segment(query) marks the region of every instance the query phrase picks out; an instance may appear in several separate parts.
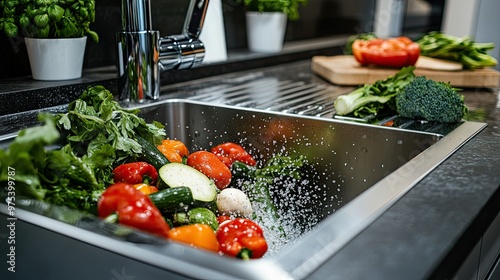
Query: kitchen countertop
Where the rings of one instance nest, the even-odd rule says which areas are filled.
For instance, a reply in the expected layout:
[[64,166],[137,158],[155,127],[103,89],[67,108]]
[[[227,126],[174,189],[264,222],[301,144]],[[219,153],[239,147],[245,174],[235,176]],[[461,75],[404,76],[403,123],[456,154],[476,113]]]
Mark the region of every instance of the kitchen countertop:
[[[312,279],[451,279],[500,210],[500,116],[499,89],[463,89],[462,93],[465,97],[465,101],[471,112],[484,111],[482,117],[474,121],[487,122],[487,127],[465,144],[424,178],[366,229],[311,275]],[[310,71],[310,60],[220,77],[222,81],[226,77],[259,75],[263,77],[276,77],[280,80],[308,80],[312,83],[332,85]],[[195,88],[211,85],[202,81]]]
[[[349,243],[311,275],[311,279],[443,279],[452,277],[465,258],[477,243],[486,229],[500,211],[500,155],[500,111],[498,97],[498,89],[468,89],[463,92],[466,102],[470,109],[483,108],[487,113],[484,120],[488,125],[485,129],[465,144],[423,179]],[[263,72],[266,77],[276,77],[280,79],[292,79],[299,77],[314,83],[329,84],[311,72],[309,59],[287,64],[281,64],[267,68],[243,71],[239,73],[227,74],[231,77]],[[227,77],[223,75],[215,78],[205,78],[164,87],[162,91],[174,92],[180,88],[184,92],[189,92],[190,87],[199,88]],[[33,113],[40,110],[29,107],[30,112],[14,114],[18,126],[33,118]],[[12,119],[10,113],[0,114],[2,133],[13,131],[5,130],[5,123]],[[105,82],[113,88],[113,78]],[[63,100],[53,106],[65,104]],[[0,85],[0,96],[4,89]],[[97,81],[91,80],[89,84]]]

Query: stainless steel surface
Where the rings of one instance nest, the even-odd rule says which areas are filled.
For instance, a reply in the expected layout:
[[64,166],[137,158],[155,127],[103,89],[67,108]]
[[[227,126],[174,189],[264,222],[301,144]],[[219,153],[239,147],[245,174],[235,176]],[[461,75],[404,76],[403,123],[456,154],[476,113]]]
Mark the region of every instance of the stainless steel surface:
[[[248,149],[262,162],[279,152],[306,156],[310,164],[305,180],[284,188],[273,189],[273,196],[282,216],[281,222],[289,234],[287,239],[279,239],[269,228],[265,231],[270,243],[270,251],[266,258],[247,262],[217,256],[195,249],[165,241],[159,244],[125,242],[108,230],[101,230],[96,219],[90,228],[79,223],[58,222],[53,208],[35,207],[18,210],[17,217],[21,220],[106,250],[170,272],[178,273],[190,278],[231,279],[303,279],[315,271],[328,259],[334,257],[350,241],[368,226],[439,164],[485,127],[483,123],[465,122],[450,128],[415,122],[406,122],[398,128],[387,127],[334,119],[333,101],[335,96],[350,89],[312,83],[301,79],[281,80],[261,74],[220,80],[215,84],[202,83],[198,90],[182,86],[166,89],[165,99],[133,106],[141,109],[141,115],[150,121],[156,120],[167,124],[167,136],[183,140],[191,150],[210,147],[221,142],[232,141],[240,143]],[[6,213],[5,205],[0,204],[0,212]]]
[[[468,140],[486,126],[480,123],[465,122],[446,135],[357,123],[257,109],[236,107],[222,104],[212,105],[196,101],[168,100],[161,104],[142,106],[142,116],[149,120],[157,120],[166,123],[168,136],[183,140],[191,149],[204,148],[226,141],[235,141],[246,147],[258,158],[263,161],[278,153],[305,156],[311,165],[309,172],[303,181],[284,189],[273,189],[273,196],[282,216],[281,223],[287,233],[287,239],[278,238],[269,225],[264,224],[270,244],[270,251],[267,258],[258,262],[274,267],[273,272],[262,275],[251,273],[254,263],[237,263],[241,273],[234,276],[249,279],[274,279],[285,277],[303,279],[336,253],[426,175]],[[303,85],[306,91],[315,87]],[[286,99],[274,103],[287,104]],[[220,267],[227,274],[228,269]]]
[[159,32],[152,30],[151,8],[149,0],[122,0],[122,25],[123,31],[116,34],[117,47],[118,87],[120,100],[140,103],[150,99],[158,99],[160,94],[160,81],[159,72],[178,69],[187,69],[199,65],[203,61],[205,49],[203,44],[198,38],[204,22],[209,0],[191,0],[186,17],[182,34],[160,38]]
[[[287,239],[279,238],[270,228],[269,224],[263,223],[270,246],[269,255],[264,259],[246,262],[225,258],[198,250],[167,242],[151,245],[117,241],[110,230],[100,231],[97,219],[94,227],[85,226],[83,230],[49,219],[44,219],[32,212],[48,215],[55,212],[44,207],[37,210],[24,211],[20,209],[16,214],[19,219],[148,264],[191,277],[202,278],[208,275],[221,279],[241,278],[248,279],[302,279],[314,271],[327,259],[331,257],[436,166],[470,138],[483,128],[484,124],[465,122],[444,137],[438,134],[379,126],[257,109],[244,108],[227,105],[177,99],[170,99],[139,106],[142,116],[149,121],[156,120],[166,124],[168,136],[184,141],[191,150],[210,147],[221,142],[232,141],[240,143],[262,162],[278,153],[305,156],[310,164],[304,180],[282,188],[274,188],[272,192],[282,217],[280,222],[287,233]],[[74,224],[82,228],[81,223]],[[1,211],[5,212],[3,205]]]
[[152,28],[151,5],[149,0],[123,0],[121,10],[122,8],[122,31],[127,32],[150,31]]

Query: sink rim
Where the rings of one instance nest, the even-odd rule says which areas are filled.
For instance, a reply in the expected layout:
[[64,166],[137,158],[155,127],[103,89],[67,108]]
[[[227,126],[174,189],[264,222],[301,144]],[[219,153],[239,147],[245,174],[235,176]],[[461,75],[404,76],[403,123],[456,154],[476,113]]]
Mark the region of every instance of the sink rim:
[[[242,276],[241,271],[246,272],[245,276],[257,279],[295,278],[304,278],[329,258],[342,249],[343,246],[363,229],[367,227],[431,171],[469,140],[485,128],[486,124],[466,121],[431,146],[372,186],[342,208],[316,225],[314,229],[300,238],[300,242],[291,245],[274,257],[242,263],[237,260],[223,259],[217,258],[218,262],[202,262],[192,263],[222,275]],[[261,112],[269,114],[291,116],[295,118],[313,119],[330,122],[347,123],[354,126],[369,127],[373,129],[374,125],[341,120],[248,108],[222,104],[181,99],[167,99],[156,102],[135,105],[127,108],[134,109],[143,109],[167,103],[179,102],[190,103],[248,111]],[[100,235],[99,243],[86,232],[68,236],[90,243],[97,242],[103,247],[125,254],[129,245],[136,251],[137,247],[129,244],[124,248],[117,248],[125,245],[120,241],[109,242],[109,238]],[[40,215],[19,209],[18,217],[35,224]],[[439,135],[431,132],[419,132],[397,128],[376,126],[379,129],[393,129],[402,130],[412,133]],[[76,232],[82,230],[67,224],[57,226],[64,232],[68,232],[67,227],[73,228],[69,232]],[[51,221],[42,226],[54,231],[54,224],[59,221],[44,216]],[[172,257],[165,256],[150,263],[161,267],[161,262]],[[17,133],[0,136],[0,141],[14,137]],[[271,271],[264,273],[255,273],[264,266]],[[0,204],[0,212],[8,213],[4,204]],[[206,252],[193,253],[205,256]],[[406,170],[412,170],[411,175],[407,174]],[[229,263],[232,267],[228,272],[227,268]],[[343,227],[334,227],[340,223]],[[145,254],[150,251],[143,248]],[[151,260],[153,257],[141,258]]]

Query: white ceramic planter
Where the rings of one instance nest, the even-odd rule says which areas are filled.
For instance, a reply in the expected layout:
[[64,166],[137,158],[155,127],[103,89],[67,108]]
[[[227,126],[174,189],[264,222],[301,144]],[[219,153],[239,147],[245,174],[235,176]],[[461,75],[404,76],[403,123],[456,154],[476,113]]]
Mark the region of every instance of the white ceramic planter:
[[203,43],[205,47],[205,55],[202,63],[207,63],[218,62],[227,60],[227,53],[225,33],[224,29],[222,7],[221,0],[210,0],[207,10],[206,18],[204,22],[204,25],[200,34],[200,39]]
[[276,53],[281,51],[283,47],[284,38],[286,30],[286,26],[287,18],[286,14],[277,12],[266,12],[262,13],[256,12],[247,12],[246,17],[247,37],[249,50],[253,52],[268,53]]
[[83,61],[87,37],[79,38],[60,38],[55,39],[29,38],[25,38],[25,41],[29,58],[33,79],[38,80],[67,80],[80,78],[82,75]]

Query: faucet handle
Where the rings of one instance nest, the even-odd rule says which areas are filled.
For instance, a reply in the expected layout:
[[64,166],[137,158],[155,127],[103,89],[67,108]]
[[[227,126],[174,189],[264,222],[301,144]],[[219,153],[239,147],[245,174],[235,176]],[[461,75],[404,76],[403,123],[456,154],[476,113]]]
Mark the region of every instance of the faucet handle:
[[201,63],[204,57],[205,49],[203,43],[198,39],[204,22],[209,0],[191,0],[184,26],[183,34],[160,38],[159,31],[150,30],[151,26],[151,19],[150,0],[122,0],[122,8],[123,32],[117,33],[118,51],[118,87],[120,100],[124,101],[143,102],[149,99],[158,99],[160,95],[160,71],[180,69],[188,69]]
[[183,29],[183,33],[188,37],[192,39],[198,39],[204,24],[209,2],[209,0],[191,0],[185,20]]

